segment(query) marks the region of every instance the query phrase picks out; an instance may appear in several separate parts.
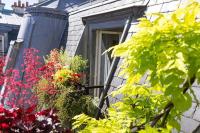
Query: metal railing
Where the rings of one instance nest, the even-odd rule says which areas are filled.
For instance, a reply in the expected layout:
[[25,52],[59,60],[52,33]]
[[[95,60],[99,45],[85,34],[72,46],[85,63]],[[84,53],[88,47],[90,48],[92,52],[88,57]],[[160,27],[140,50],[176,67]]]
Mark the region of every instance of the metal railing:
[[[104,91],[104,87],[106,86],[102,85],[90,86],[87,85],[77,84],[77,86],[76,86],[78,90],[77,92],[83,93],[85,95],[90,95],[90,90],[99,89],[101,89],[99,97],[100,96],[102,95]],[[106,104],[107,108],[111,106],[110,105],[109,98],[107,97],[105,97]]]
[[89,95],[90,94],[90,90],[98,89],[102,89],[103,91],[104,86],[102,85],[90,86],[81,84],[77,84],[76,86],[78,90],[78,91],[82,92],[86,95]]

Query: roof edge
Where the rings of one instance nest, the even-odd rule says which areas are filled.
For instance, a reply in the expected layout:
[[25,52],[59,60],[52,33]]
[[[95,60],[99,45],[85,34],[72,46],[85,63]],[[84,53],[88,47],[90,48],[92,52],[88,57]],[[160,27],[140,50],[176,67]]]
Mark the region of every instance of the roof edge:
[[137,6],[139,5],[135,6],[133,6],[124,8],[120,8],[109,10],[96,13],[92,14],[91,14],[87,16],[82,17],[82,21],[84,25],[88,19],[92,19],[94,17],[105,15],[107,15],[109,17],[107,14],[114,14],[114,13],[116,14],[121,11],[121,12],[125,12],[126,13],[131,14],[135,17],[141,17],[144,13],[146,9],[146,6],[142,5]]
[[40,2],[33,5],[29,6],[29,8],[34,7],[38,7],[42,6],[47,3],[50,2],[56,1],[54,0],[46,0],[41,2]]
[[67,19],[68,17],[68,13],[65,11],[57,9],[42,7],[31,7],[30,9],[30,7],[26,9],[25,14],[25,15],[28,14],[35,15],[40,16],[38,15],[52,16],[56,17],[56,16],[60,18],[60,17],[64,19]]

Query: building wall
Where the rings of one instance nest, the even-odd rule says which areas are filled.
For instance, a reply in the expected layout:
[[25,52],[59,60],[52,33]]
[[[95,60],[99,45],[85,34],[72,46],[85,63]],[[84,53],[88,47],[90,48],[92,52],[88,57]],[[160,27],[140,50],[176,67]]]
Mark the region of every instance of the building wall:
[[106,11],[113,10],[125,7],[130,6],[130,4],[140,5],[143,4],[143,1],[131,0],[108,0],[106,1],[101,2],[95,1],[97,2],[96,4],[94,0],[94,5],[93,5],[90,3],[76,7],[73,10],[69,11],[69,20],[68,18],[69,23],[68,32],[68,36],[66,45],[66,49],[69,53],[70,55],[74,55],[76,51],[78,44],[81,38],[82,33],[83,35],[84,27],[85,27],[82,21],[82,17],[93,15],[99,13]]
[[[132,0],[108,0],[108,1],[88,6],[89,5],[83,5],[69,12],[69,23],[68,36],[66,46],[66,50],[72,55],[74,55],[76,51],[78,43],[84,30],[84,26],[81,18],[87,16],[97,13],[101,13],[102,11],[120,8],[125,7],[128,5],[132,4],[139,5],[144,5],[149,1],[147,0],[142,0],[138,1]],[[181,124],[181,132],[184,133],[192,133],[197,127],[200,123],[200,107],[197,106],[197,103],[193,100],[192,108],[185,112],[180,122]],[[157,12],[168,13],[174,11],[184,3],[188,1],[186,0],[150,0],[149,4],[148,2],[146,13],[159,13]],[[119,75],[121,60],[119,64],[118,63],[118,68],[113,78],[109,92],[116,90],[118,86],[119,86],[127,81],[123,78],[124,77]],[[127,38],[131,37],[137,30],[136,26],[139,23],[134,20],[131,24],[131,28],[129,29],[129,33]],[[194,91],[197,96],[198,100],[200,100],[200,89],[198,85],[194,83],[193,88]],[[109,98],[110,102],[114,102],[121,98],[120,95],[119,97],[113,98]],[[151,20],[155,19],[151,16],[147,17]],[[145,75],[141,82],[145,82]]]

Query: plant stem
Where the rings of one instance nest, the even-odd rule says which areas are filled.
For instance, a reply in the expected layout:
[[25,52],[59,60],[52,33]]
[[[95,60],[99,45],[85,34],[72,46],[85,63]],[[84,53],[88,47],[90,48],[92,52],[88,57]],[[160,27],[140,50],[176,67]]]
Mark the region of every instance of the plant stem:
[[[166,123],[167,119],[168,115],[169,117],[170,112],[174,106],[175,105],[171,102],[169,102],[165,107],[163,112],[155,116],[152,121],[150,125],[152,126],[150,127],[154,127],[161,118],[164,117],[161,123],[161,127],[164,127]],[[189,79],[184,83],[182,88],[183,90],[183,94],[185,94],[189,88],[195,81],[196,77],[194,75],[193,77]],[[140,130],[140,129],[144,129],[145,124],[142,124],[138,126],[135,126],[131,129],[133,129],[132,132],[136,132]]]
[[[155,116],[153,122],[152,120],[151,126],[154,127],[160,119],[164,116],[163,120],[161,124],[162,127],[165,125],[167,118],[171,110],[174,106],[175,105],[171,102],[169,102],[166,106],[164,110],[164,112],[159,115]],[[192,78],[188,80],[184,83],[182,89],[183,87],[183,94],[185,94],[189,88],[191,84],[192,85],[194,83],[196,78],[195,77],[194,75]]]

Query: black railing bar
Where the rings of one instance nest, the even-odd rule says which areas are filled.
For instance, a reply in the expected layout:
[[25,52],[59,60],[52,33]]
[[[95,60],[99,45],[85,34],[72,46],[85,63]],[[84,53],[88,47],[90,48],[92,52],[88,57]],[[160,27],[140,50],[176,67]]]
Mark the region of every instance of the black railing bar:
[[85,84],[77,83],[78,86],[85,88],[103,88],[104,86],[105,85],[100,85],[88,86],[88,84]]
[[[118,62],[119,64],[120,57],[115,57],[113,60],[112,65],[111,63],[111,67],[109,71],[107,79],[106,78],[104,89],[102,93],[101,93],[99,105],[98,104],[98,109],[95,117],[96,119],[100,119],[99,118],[101,114],[101,110],[104,104],[104,103],[106,99],[106,103],[108,103],[108,99],[106,97],[110,87],[110,85],[113,79],[113,76],[117,68]],[[128,34],[128,31],[130,28],[133,17],[133,14],[131,14],[127,20],[123,31],[122,35],[120,39],[119,44],[124,42],[125,41]]]
[[104,86],[84,86],[84,88],[91,89],[100,88],[104,88]]

